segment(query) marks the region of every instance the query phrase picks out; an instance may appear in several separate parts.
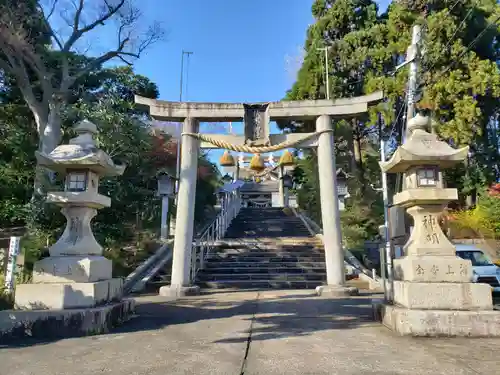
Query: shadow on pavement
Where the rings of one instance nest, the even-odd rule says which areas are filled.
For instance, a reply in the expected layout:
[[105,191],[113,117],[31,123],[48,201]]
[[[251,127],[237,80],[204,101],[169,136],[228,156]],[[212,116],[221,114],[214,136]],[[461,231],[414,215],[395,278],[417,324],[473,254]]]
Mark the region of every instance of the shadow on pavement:
[[[310,294],[286,294],[274,297],[266,297],[265,292],[258,298],[239,300],[227,295],[223,299],[210,295],[183,299],[175,301],[167,301],[154,298],[149,302],[138,302],[136,309],[136,316],[121,326],[113,329],[109,334],[120,334],[144,331],[159,330],[169,326],[195,323],[199,321],[214,320],[238,317],[249,322],[249,326],[253,319],[252,340],[263,340],[294,336],[303,336],[316,331],[336,329],[352,329],[373,321],[370,302],[369,298],[328,299],[315,297]],[[43,340],[33,338],[0,343],[0,348],[15,347],[22,347],[47,344],[62,339]],[[221,343],[241,342],[246,341],[247,337],[239,337],[216,341]],[[258,296],[257,292],[253,292],[252,296]]]
[[[274,298],[265,298],[235,303],[230,301],[198,300],[184,300],[176,302],[152,303],[140,304],[137,309],[138,318],[115,330],[118,333],[123,333],[148,330],[157,330],[169,325],[188,324],[204,320],[224,319],[239,316],[250,323],[253,319],[252,340],[263,340],[294,336],[304,336],[316,331],[338,329],[352,329],[362,325],[366,325],[373,322],[370,300],[366,299],[334,299],[312,298],[306,295],[290,295]],[[238,337],[216,341],[229,343],[246,341],[247,337]]]

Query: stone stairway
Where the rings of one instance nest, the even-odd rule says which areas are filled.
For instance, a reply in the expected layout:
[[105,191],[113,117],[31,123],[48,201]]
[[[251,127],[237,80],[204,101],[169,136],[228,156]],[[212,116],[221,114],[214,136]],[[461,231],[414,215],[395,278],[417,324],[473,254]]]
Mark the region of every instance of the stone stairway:
[[326,282],[326,272],[323,248],[320,240],[310,236],[309,232],[300,219],[292,215],[287,215],[282,208],[246,208],[241,210],[239,215],[234,219],[226,234],[224,241],[206,260],[204,269],[199,271],[197,277],[197,284],[203,287],[220,288],[313,288]]

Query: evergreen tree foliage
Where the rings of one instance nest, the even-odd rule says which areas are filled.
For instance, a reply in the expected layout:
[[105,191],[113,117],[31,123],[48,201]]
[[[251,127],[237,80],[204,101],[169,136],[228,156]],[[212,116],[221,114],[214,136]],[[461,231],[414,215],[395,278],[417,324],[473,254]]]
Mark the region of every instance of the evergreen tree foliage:
[[[380,137],[391,135],[388,143],[394,146],[401,142],[402,129],[405,119],[401,114],[405,114],[406,86],[408,75],[407,68],[394,71],[405,59],[407,47],[411,44],[411,29],[414,24],[421,24],[422,35],[420,67],[419,108],[431,109],[436,132],[454,147],[470,145],[472,153],[468,166],[459,166],[445,174],[449,185],[458,188],[463,203],[464,196],[499,179],[499,128],[498,124],[500,75],[498,65],[500,21],[500,6],[496,0],[476,0],[392,1],[386,13],[380,14],[374,1],[338,0],[316,0],[311,9],[316,22],[308,28],[305,46],[306,54],[296,81],[285,98],[293,100],[325,98],[324,52],[317,49],[328,45],[329,57],[328,70],[331,98],[350,97],[383,90],[387,99],[373,108],[369,113],[354,120],[335,122],[337,163],[348,170],[352,177],[350,185],[354,194],[345,216],[359,217],[358,225],[351,220],[349,227],[360,227],[358,238],[369,238],[375,231],[375,225],[383,223],[377,210],[366,210],[362,207],[380,206],[381,197],[366,187],[372,184],[378,188],[380,170],[376,162]],[[283,128],[312,131],[314,123],[280,123]],[[313,197],[319,186],[302,182],[302,188],[312,190],[298,195]],[[312,169],[300,172],[314,181]],[[377,113],[381,114],[382,123],[378,123]]]

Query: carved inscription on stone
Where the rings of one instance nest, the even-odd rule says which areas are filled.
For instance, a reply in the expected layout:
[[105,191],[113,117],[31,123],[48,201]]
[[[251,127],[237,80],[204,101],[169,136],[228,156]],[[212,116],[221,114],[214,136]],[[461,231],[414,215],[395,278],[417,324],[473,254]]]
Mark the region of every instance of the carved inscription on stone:
[[465,265],[461,264],[460,267],[460,275],[464,275],[463,276],[467,275],[467,269]]
[[439,267],[435,265],[433,265],[431,269],[431,272],[435,277],[439,271]]
[[428,233],[425,237],[426,242],[437,245],[438,243],[439,245],[439,237],[436,231],[438,227],[438,225],[436,217],[432,215],[424,215],[423,217],[422,224],[427,231]]
[[426,235],[426,240],[428,243],[435,244],[439,244],[439,239],[436,233],[432,233],[434,234],[430,234]]
[[268,104],[244,104],[244,126],[245,144],[252,146],[266,146],[270,144],[269,137],[269,127]]
[[450,265],[448,265],[448,269],[446,273],[448,275],[453,275],[456,273],[453,271],[453,267]]
[[422,223],[424,227],[430,231],[434,231],[437,224],[436,218],[432,215],[424,215],[423,218]]
[[69,234],[66,241],[71,244],[76,245],[77,242],[81,239],[82,235],[83,224],[81,219],[77,217],[73,217],[70,221],[70,225]]
[[424,268],[422,267],[420,266],[422,265],[417,265],[416,269],[415,270],[416,274],[420,276],[423,276],[425,272]]
[[426,139],[422,139],[421,142],[423,146],[427,148],[431,148],[432,146],[432,142],[433,144],[432,140]]

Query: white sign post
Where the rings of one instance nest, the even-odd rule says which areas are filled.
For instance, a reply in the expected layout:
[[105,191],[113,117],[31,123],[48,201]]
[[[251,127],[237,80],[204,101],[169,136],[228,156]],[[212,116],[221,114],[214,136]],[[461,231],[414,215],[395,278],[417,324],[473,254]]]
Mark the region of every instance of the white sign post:
[[8,256],[6,273],[5,278],[5,285],[4,283],[5,288],[8,293],[12,293],[14,288],[14,279],[15,275],[16,259],[19,254],[20,250],[20,237],[12,236],[10,239],[10,243]]

